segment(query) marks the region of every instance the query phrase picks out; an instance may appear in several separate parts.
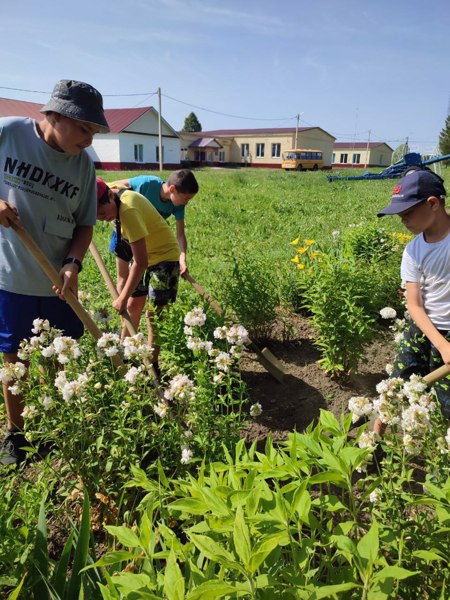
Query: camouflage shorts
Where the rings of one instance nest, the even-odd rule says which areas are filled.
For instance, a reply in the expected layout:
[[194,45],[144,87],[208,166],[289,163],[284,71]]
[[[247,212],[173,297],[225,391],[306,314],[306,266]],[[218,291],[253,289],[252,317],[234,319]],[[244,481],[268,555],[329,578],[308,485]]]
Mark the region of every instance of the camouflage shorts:
[[[400,377],[407,380],[412,374],[425,375],[443,365],[441,355],[428,339],[414,323],[410,322],[404,332],[394,364],[393,377]],[[442,412],[446,418],[450,418],[450,375],[435,383],[434,387],[441,405]],[[450,331],[439,331],[445,338],[450,341]]]
[[178,262],[173,262],[165,261],[146,269],[138,285],[132,295],[134,297],[148,296],[152,301],[155,307],[161,307],[166,305],[170,302],[175,302],[177,295],[180,268]]

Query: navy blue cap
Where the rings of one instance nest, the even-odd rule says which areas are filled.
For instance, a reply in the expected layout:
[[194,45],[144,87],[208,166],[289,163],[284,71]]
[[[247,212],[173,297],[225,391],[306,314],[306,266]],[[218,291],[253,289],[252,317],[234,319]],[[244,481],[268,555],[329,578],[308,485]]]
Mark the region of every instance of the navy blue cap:
[[380,217],[387,215],[392,215],[401,213],[411,208],[432,196],[439,198],[445,198],[446,194],[442,178],[431,171],[425,170],[412,170],[403,177],[399,181],[393,189],[391,203],[379,212],[377,216]]

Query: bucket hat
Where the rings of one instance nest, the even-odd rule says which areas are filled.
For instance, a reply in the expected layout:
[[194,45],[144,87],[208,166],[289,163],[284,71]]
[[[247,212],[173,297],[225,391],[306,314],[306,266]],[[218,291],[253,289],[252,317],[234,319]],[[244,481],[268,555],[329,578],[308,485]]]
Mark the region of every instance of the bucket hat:
[[445,198],[446,194],[442,178],[431,171],[425,170],[412,170],[399,180],[394,188],[392,194],[391,203],[379,212],[377,216],[380,217],[387,215],[392,215],[401,213],[409,209],[433,196],[437,198]]
[[55,85],[49,102],[41,108],[40,112],[55,112],[70,118],[95,124],[100,126],[100,133],[108,133],[110,130],[104,114],[102,95],[95,88],[88,84],[80,81],[70,80],[60,80]]

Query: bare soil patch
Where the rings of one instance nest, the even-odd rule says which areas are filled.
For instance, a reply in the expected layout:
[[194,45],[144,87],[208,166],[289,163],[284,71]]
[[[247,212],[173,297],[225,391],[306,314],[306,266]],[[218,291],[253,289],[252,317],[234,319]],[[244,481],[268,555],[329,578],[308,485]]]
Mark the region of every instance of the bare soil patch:
[[274,379],[250,354],[245,357],[242,364],[244,379],[247,383],[251,403],[260,402],[263,411],[260,416],[249,421],[243,431],[243,436],[250,441],[264,441],[270,433],[275,441],[286,439],[288,433],[294,430],[301,431],[318,416],[321,408],[329,410],[339,418],[342,412],[346,410],[349,398],[356,395],[365,395],[371,398],[376,397],[375,384],[387,377],[385,369],[386,364],[394,360],[394,347],[392,336],[387,332],[369,346],[359,365],[358,372],[347,378],[333,378],[327,375],[317,363],[321,354],[314,345],[315,335],[308,320],[300,315],[292,315],[290,324],[293,332],[289,341],[283,341],[280,327],[275,329],[271,339],[264,344],[282,363],[287,373],[283,385]]

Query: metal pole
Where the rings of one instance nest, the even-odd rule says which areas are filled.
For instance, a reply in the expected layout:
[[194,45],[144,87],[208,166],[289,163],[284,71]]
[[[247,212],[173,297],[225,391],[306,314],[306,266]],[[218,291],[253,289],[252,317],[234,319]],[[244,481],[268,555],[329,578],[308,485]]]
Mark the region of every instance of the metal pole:
[[161,88],[158,87],[158,124],[159,146],[159,171],[163,171],[163,157],[162,136],[161,113]]
[[364,167],[365,168],[367,168],[368,164],[369,150],[370,142],[371,130],[369,130],[368,135],[368,140],[366,148],[366,161]]
[[297,115],[296,129],[295,138],[295,149],[297,149],[298,145],[298,134],[299,124],[300,116],[298,113]]

